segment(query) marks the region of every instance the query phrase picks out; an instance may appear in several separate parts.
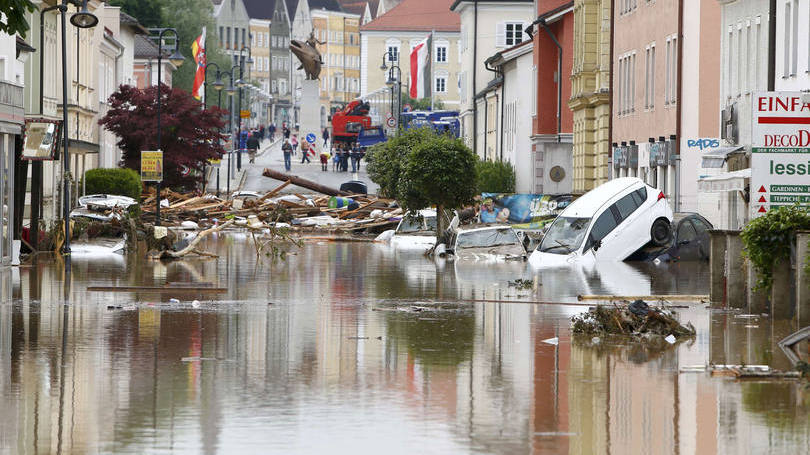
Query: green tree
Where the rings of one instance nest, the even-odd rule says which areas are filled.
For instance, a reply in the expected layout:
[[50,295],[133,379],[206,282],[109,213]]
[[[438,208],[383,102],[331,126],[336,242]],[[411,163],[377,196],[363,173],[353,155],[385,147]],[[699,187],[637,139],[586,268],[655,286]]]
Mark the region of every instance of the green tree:
[[[431,101],[429,97],[420,99],[415,99],[410,97],[407,91],[403,91],[402,96],[402,105],[410,104],[413,110],[430,110],[431,106]],[[434,99],[433,106],[434,110],[443,110],[445,107],[443,102],[439,99]]]
[[119,6],[126,13],[134,17],[145,27],[161,27],[164,23],[162,13],[162,0],[110,0],[109,4],[113,6]]
[[379,193],[382,197],[398,198],[398,189],[403,170],[403,163],[409,152],[420,143],[431,140],[435,135],[427,128],[420,128],[404,131],[401,135],[391,138],[387,141],[373,146],[367,154],[368,165],[367,171],[371,179],[380,186]]
[[38,7],[30,0],[0,0],[0,12],[6,16],[5,24],[0,20],[0,31],[9,35],[15,35],[19,33],[23,38],[29,29],[29,25],[25,17],[27,13],[35,11]]
[[478,192],[483,193],[512,193],[515,191],[516,179],[515,170],[511,163],[504,161],[494,161],[482,160],[477,162],[476,168],[477,178]]

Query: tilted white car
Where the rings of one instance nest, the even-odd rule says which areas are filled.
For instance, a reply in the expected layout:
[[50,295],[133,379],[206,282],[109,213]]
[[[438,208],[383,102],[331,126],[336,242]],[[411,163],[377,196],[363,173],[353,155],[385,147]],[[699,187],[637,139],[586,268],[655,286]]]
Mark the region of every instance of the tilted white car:
[[534,267],[551,267],[582,262],[609,261],[622,261],[647,244],[664,245],[670,240],[673,214],[666,200],[664,193],[646,184],[640,178],[626,177],[612,180],[592,190],[573,202],[554,221],[540,244],[530,257],[530,265]]

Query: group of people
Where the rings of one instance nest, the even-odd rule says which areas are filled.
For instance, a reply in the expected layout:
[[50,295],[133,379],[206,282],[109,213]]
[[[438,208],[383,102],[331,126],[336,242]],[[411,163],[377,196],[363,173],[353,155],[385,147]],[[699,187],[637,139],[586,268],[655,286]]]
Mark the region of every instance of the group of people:
[[310,143],[305,140],[299,141],[297,135],[291,133],[285,127],[284,134],[284,140],[282,146],[282,151],[284,156],[285,170],[289,172],[291,168],[292,157],[297,155],[299,144],[301,149],[301,160],[299,164],[310,163],[310,157],[314,157],[319,155],[322,171],[328,171],[328,165],[331,160],[332,164],[332,170],[338,172],[348,172],[349,162],[351,162],[351,172],[358,172],[360,169],[360,163],[365,154],[365,150],[360,147],[355,143],[351,145],[343,143],[335,144],[331,151],[329,145],[329,134],[328,129],[324,129],[322,134],[323,144],[319,154],[317,143]]

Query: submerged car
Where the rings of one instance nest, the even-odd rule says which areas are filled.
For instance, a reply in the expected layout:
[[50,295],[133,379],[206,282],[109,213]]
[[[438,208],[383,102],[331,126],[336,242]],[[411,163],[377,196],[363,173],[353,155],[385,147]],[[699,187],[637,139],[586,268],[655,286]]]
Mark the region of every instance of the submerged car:
[[461,229],[454,233],[450,239],[451,248],[447,249],[446,253],[460,259],[493,260],[526,259],[526,250],[515,232],[510,226],[502,225],[492,225],[490,226],[472,226],[468,228]]
[[530,264],[534,267],[552,267],[579,262],[612,261],[623,261],[646,245],[665,246],[671,241],[671,222],[674,216],[666,200],[664,193],[646,184],[639,178],[625,177],[612,180],[590,191],[573,202],[553,222],[540,244],[530,257]]
[[435,210],[426,209],[419,211],[419,216],[404,216],[399,223],[390,241],[392,246],[399,249],[412,249],[426,251],[430,249],[435,245],[436,241],[437,219]]
[[628,260],[639,261],[652,261],[656,259],[663,261],[708,261],[710,253],[710,241],[709,230],[713,229],[713,225],[702,216],[696,213],[677,213],[673,216],[671,241],[666,245],[657,247],[653,246],[640,249],[628,258]]

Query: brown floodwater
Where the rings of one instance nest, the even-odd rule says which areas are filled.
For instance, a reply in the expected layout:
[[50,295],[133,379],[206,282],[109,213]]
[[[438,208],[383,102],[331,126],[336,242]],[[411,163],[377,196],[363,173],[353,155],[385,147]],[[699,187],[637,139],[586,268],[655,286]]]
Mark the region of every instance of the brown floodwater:
[[[803,384],[793,381],[742,381],[679,371],[683,366],[736,363],[789,367],[776,342],[795,328],[791,322],[710,310],[702,303],[676,310],[697,328],[696,338],[656,353],[634,346],[571,337],[569,317],[588,308],[574,305],[578,294],[708,294],[708,266],[700,264],[624,264],[536,272],[523,263],[437,262],[379,244],[308,242],[284,261],[257,260],[252,240],[236,233],[209,240],[203,248],[221,256],[163,263],[134,255],[73,258],[69,283],[58,260],[48,260],[0,273],[0,454],[143,453],[337,453],[672,454],[806,453],[810,444],[810,405]],[[166,283],[206,283],[228,289],[225,294],[198,295],[175,287],[164,293],[87,291],[90,286],[160,286]],[[509,285],[517,277],[535,281],[531,290]]]

